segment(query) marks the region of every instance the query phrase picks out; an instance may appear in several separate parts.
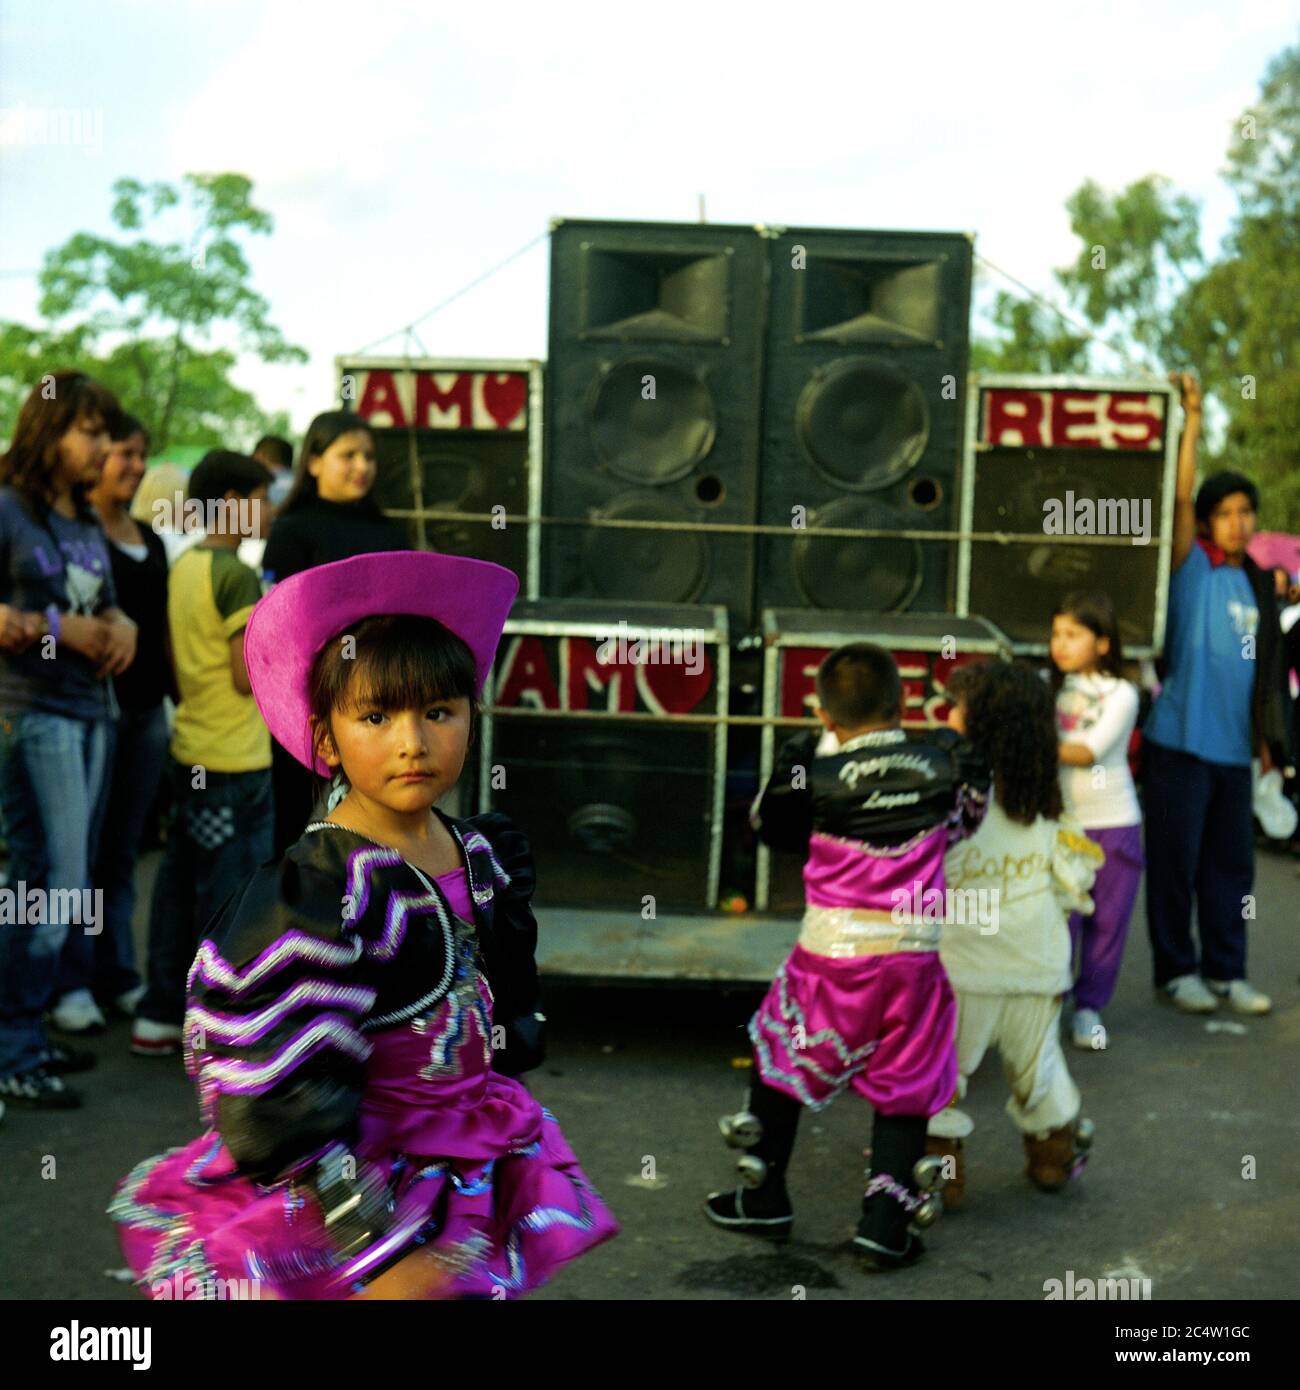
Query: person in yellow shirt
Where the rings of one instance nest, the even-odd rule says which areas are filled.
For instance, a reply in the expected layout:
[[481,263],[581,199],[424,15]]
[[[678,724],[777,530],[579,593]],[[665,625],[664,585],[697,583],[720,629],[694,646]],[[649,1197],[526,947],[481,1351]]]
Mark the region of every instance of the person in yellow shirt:
[[156,878],[150,916],[147,990],[136,1011],[130,1049],[138,1055],[174,1055],[180,1048],[187,978],[200,931],[237,887],[272,855],[271,737],[253,699],[243,653],[244,628],[262,590],[257,574],[236,556],[243,539],[261,537],[270,473],[260,462],[235,452],[209,451],[191,475],[187,506],[202,505],[205,538],[178,557],[169,576],[168,623],[180,697],[169,757],[174,796],[163,862]]

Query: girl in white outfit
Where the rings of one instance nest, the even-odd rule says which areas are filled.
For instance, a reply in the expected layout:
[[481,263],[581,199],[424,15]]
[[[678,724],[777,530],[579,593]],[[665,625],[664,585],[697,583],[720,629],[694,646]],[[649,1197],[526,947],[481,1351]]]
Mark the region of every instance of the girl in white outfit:
[[[1090,889],[1103,853],[1062,811],[1053,692],[1034,669],[999,662],[966,669],[949,694],[955,708],[949,722],[970,738],[992,768],[993,792],[984,822],[971,838],[954,846],[945,858],[945,879],[950,895],[939,953],[958,998],[957,1046],[959,1079],[955,1101],[965,1097],[968,1082],[990,1046],[998,1047],[1011,1091],[1006,1110],[1023,1134],[1028,1178],[1042,1190],[1056,1191],[1081,1170],[1091,1138],[1091,1123],[1080,1119],[1081,1097],[1068,1069],[1058,1034],[1062,997],[1071,987],[1071,944],[1065,909],[1091,911]],[[951,1104],[928,1123],[929,1151],[949,1158],[945,1206],[959,1208],[964,1194],[963,1142],[975,1128],[970,1115]]]

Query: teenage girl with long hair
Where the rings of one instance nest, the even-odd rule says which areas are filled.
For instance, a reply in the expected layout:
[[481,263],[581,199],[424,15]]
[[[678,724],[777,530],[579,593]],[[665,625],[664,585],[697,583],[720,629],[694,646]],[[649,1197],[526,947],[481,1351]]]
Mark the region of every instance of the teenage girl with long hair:
[[[67,1109],[81,1103],[61,1074],[86,1068],[94,1059],[50,1044],[41,1017],[51,1003],[68,930],[98,932],[104,924],[85,920],[95,815],[104,774],[109,724],[118,715],[112,677],[128,669],[136,654],[137,627],[117,605],[105,536],[87,497],[100,475],[120,411],[113,394],[81,372],[61,372],[45,376],[21,408],[9,449],[0,460],[0,799],[9,849],[11,878],[47,894],[46,911],[0,915],[0,1098],[18,1106]],[[86,996],[61,1000],[65,1018],[94,1000]]]

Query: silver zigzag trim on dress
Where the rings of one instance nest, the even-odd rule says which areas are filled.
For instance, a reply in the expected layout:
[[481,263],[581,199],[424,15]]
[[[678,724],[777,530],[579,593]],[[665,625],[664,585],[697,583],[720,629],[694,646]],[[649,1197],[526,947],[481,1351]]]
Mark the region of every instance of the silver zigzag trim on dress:
[[351,1021],[340,1015],[322,1015],[294,1037],[272,1057],[262,1062],[248,1062],[210,1058],[201,1065],[204,1078],[222,1092],[229,1094],[259,1094],[271,1088],[315,1052],[332,1047],[359,1062],[367,1061],[373,1046],[363,1038]]
[[192,1024],[202,1030],[206,1041],[251,1043],[258,1040],[303,1004],[329,1006],[360,1014],[369,1009],[375,1001],[376,991],[370,987],[338,985],[322,981],[309,980],[298,983],[285,994],[255,1014],[239,1017],[223,1014],[193,1004],[187,1012],[185,1023],[187,1036],[193,1036]]
[[366,943],[365,952],[371,958],[385,961],[390,960],[397,954],[405,937],[408,918],[414,913],[431,911],[436,914],[446,933],[449,929],[449,922],[439,896],[433,892],[422,894],[409,893],[393,890],[389,895],[385,917],[385,929],[379,940]]
[[354,924],[363,918],[368,908],[371,890],[371,869],[398,865],[405,861],[398,851],[377,846],[366,846],[353,851],[348,857],[344,922],[345,926]]
[[202,941],[190,971],[187,986],[191,994],[197,977],[205,984],[224,989],[233,994],[240,994],[256,987],[291,961],[305,960],[313,964],[343,969],[355,963],[362,955],[362,942],[356,938],[342,945],[326,941],[295,929],[279,938],[267,948],[242,972],[225,960],[211,939]]
[[[748,1031],[759,1057],[759,1070],[765,1076],[770,1075],[794,1087],[804,1105],[813,1110],[823,1110],[845,1089],[853,1077],[866,1069],[866,1060],[877,1047],[874,1040],[855,1050],[846,1047],[837,1031],[828,1027],[807,1034],[803,1049],[793,1049],[790,1044],[791,1027],[807,1027],[801,1008],[789,995],[787,970],[783,964],[776,976],[778,991],[778,1008],[785,1025],[767,1017],[761,1007],[751,1020]],[[767,1042],[761,1033],[764,1028],[781,1042],[787,1057],[831,1088],[831,1093],[821,1101],[815,1100],[801,1075],[787,1072],[777,1066]],[[828,1042],[834,1049],[845,1069],[839,1076],[830,1075],[810,1057],[801,1055],[803,1050]]]
[[901,844],[886,846],[877,845],[868,841],[839,836],[823,831],[815,831],[809,841],[824,841],[859,853],[865,858],[900,858],[910,853],[927,839],[945,831],[941,824],[923,829]]
[[504,887],[508,887],[512,881],[510,876],[505,872],[497,859],[490,843],[484,835],[477,830],[462,838],[458,834],[457,838],[467,852],[472,849],[481,851],[486,855],[491,863],[496,880]]

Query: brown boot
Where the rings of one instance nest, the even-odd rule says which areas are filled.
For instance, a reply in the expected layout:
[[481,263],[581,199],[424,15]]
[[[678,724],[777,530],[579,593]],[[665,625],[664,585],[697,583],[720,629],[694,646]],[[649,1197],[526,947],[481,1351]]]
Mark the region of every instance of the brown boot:
[[1086,1161],[1087,1151],[1091,1144],[1092,1130],[1091,1122],[1082,1120],[1053,1130],[1040,1139],[1025,1134],[1023,1141],[1027,1160],[1026,1175],[1040,1190],[1051,1192],[1058,1191],[1080,1172]]
[[961,1208],[964,1200],[965,1176],[964,1143],[962,1139],[926,1135],[926,1155],[935,1155],[947,1160],[945,1171],[951,1173],[942,1190],[942,1198],[945,1212],[954,1212]]

